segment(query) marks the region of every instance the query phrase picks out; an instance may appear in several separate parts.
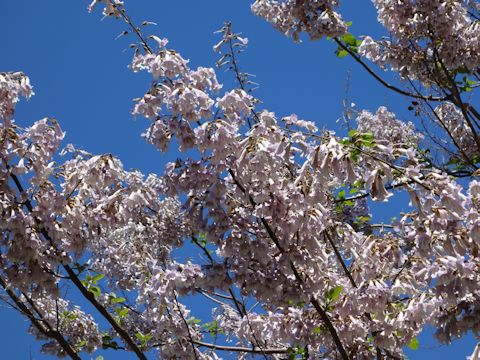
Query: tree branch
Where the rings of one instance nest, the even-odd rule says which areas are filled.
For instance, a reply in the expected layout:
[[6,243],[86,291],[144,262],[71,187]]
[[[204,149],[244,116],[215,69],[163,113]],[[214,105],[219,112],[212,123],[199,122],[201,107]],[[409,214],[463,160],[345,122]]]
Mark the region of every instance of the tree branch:
[[[7,285],[5,281],[0,276],[0,285],[14,302],[18,308],[24,315],[28,317],[30,321],[41,333],[49,338],[54,339],[68,355],[74,360],[81,360],[80,356],[76,352],[71,346],[68,342],[59,331],[55,330],[51,327],[49,323],[42,319],[41,320],[47,327],[46,329],[40,321],[34,315],[31,311],[17,296]],[[27,296],[24,294],[25,298]]]
[[[348,360],[350,359],[343,345],[333,324],[329,318],[327,313],[320,305],[316,299],[311,295],[310,301],[320,316],[325,325],[329,331],[336,346],[341,355],[344,360]],[[259,219],[265,228],[269,236],[276,246],[283,255],[285,251],[281,245],[279,240],[275,233],[266,220],[262,217]],[[256,205],[253,199],[250,194],[247,194],[245,189],[236,178],[234,173],[232,169],[228,169],[229,174],[231,175],[234,182],[244,194],[248,196],[250,203],[254,206]],[[290,262],[290,266],[299,285],[303,286],[304,282],[295,266],[291,260]]]
[[130,348],[136,354],[139,359],[143,360],[147,360],[146,356],[143,353],[127,332],[119,325],[111,315],[96,299],[93,293],[87,290],[75,273],[70,267],[69,265],[62,265],[70,277],[72,281],[82,294],[100,313],[108,322],[118,334]]
[[193,343],[198,346],[202,347],[206,347],[211,349],[225,351],[236,352],[240,352],[256,354],[278,354],[287,353],[289,349],[283,348],[272,348],[260,349],[243,347],[227,346],[214,344],[195,340],[194,339]]
[[335,37],[334,40],[341,48],[349,53],[355,61],[359,63],[363,68],[379,82],[384,86],[389,89],[400,94],[413,98],[426,100],[431,101],[444,101],[448,99],[446,98],[436,97],[428,95],[420,95],[408,92],[401,89],[390,84],[384,80],[371,69],[360,57],[341,41]]
[[[147,360],[146,357],[129,335],[115,320],[111,315],[96,299],[93,293],[87,290],[73,270],[68,264],[62,264],[63,267],[69,276],[74,285],[79,289],[82,294],[100,313],[110,324],[127,345],[134,351],[138,358],[142,360]],[[44,228],[40,228],[40,231],[44,238],[52,244],[53,250],[58,254],[58,250],[54,246],[53,240]],[[10,174],[20,193],[24,193],[23,187],[17,176],[14,174]],[[27,209],[31,212],[33,211],[33,206],[28,198],[24,203]]]

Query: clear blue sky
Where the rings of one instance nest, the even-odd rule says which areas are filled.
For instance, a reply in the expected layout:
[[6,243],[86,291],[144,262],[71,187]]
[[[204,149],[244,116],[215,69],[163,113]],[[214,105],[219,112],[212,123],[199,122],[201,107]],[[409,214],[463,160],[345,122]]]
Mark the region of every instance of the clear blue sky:
[[[25,127],[45,116],[56,117],[67,134],[65,144],[70,143],[94,153],[112,153],[120,158],[126,167],[139,169],[145,173],[152,172],[161,173],[166,162],[177,157],[177,153],[161,154],[139,136],[148,124],[143,118],[133,119],[130,113],[133,98],[141,96],[149,86],[149,76],[134,74],[126,68],[133,56],[127,46],[134,38],[113,39],[125,28],[123,22],[110,19],[101,20],[100,11],[89,15],[86,10],[89,0],[77,1],[0,0],[0,71],[23,71],[30,76],[36,94],[28,103],[22,102],[16,114],[17,123]],[[267,23],[251,14],[248,1],[210,0],[206,1],[182,0],[169,1],[149,0],[126,0],[127,10],[138,23],[144,20],[154,21],[160,25],[149,29],[156,35],[169,38],[171,47],[182,53],[184,58],[190,59],[192,66],[213,66],[218,57],[211,48],[219,39],[212,33],[221,27],[224,21],[232,21],[234,30],[251,39],[248,50],[242,57],[240,65],[243,70],[256,75],[260,86],[255,95],[263,101],[263,106],[281,116],[296,113],[302,118],[315,121],[320,126],[344,132],[336,122],[342,111],[347,72],[351,71],[349,98],[359,107],[375,111],[379,105],[385,105],[408,121],[411,115],[406,110],[409,101],[379,86],[348,58],[337,59],[333,52],[335,48],[332,43],[325,41],[296,44],[271,28]],[[39,343],[26,333],[27,322],[15,313],[1,306],[0,311],[0,359],[49,359],[39,353]],[[471,337],[456,342],[450,347],[437,347],[428,332],[420,337],[420,350],[409,353],[411,359],[464,359],[473,349],[475,340]],[[357,34],[381,34],[381,28],[375,21],[376,15],[370,0],[346,1],[345,18],[353,21],[352,33]],[[230,74],[219,71],[219,80],[228,86],[232,83]],[[105,359],[129,359],[134,357],[107,352]],[[396,210],[390,207],[391,217],[402,210],[400,204]]]

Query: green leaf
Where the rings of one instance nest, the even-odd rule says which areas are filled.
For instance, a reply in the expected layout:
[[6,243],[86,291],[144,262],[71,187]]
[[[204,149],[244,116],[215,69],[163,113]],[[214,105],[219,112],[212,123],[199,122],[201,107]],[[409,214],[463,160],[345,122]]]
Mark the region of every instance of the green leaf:
[[191,324],[191,323],[196,324],[202,323],[201,322],[201,320],[194,317],[192,317],[188,319],[187,322]]
[[104,333],[102,336],[102,348],[105,349],[118,349],[118,343],[115,341],[113,339],[108,333]]
[[118,343],[115,341],[110,341],[106,342],[103,342],[102,344],[102,348],[105,349],[115,349],[115,350],[119,349]]
[[95,360],[104,360],[104,357],[100,355],[96,357]]
[[113,298],[109,301],[113,304],[116,304],[126,302],[126,299],[122,297],[116,297],[114,298]]
[[336,203],[335,206],[335,211],[340,214],[341,212],[342,214],[343,208],[343,207],[341,203]]
[[305,349],[303,348],[298,348],[296,354],[297,355],[301,355],[303,359],[303,355],[305,354]]
[[363,180],[359,179],[360,180],[356,180],[353,184],[353,185],[355,188],[359,188],[362,187],[363,183]]
[[77,315],[71,311],[66,310],[60,314],[60,319],[67,320],[75,320],[77,317]]
[[346,45],[351,46],[356,46],[356,38],[352,34],[348,33],[341,39],[345,42]]
[[342,50],[338,50],[337,49],[336,54],[338,58],[342,58],[348,55],[348,52],[346,50],[340,49]]
[[358,157],[360,154],[360,150],[356,149],[352,149],[350,152],[350,158],[353,162],[357,162],[358,161]]
[[313,334],[316,335],[320,335],[322,332],[322,330],[320,326],[317,326],[313,328]]
[[352,141],[348,138],[344,138],[340,140],[339,143],[343,145],[347,146],[352,144]]
[[361,139],[365,142],[369,142],[374,140],[374,137],[372,133],[363,133],[361,137]]
[[369,216],[360,216],[356,218],[357,221],[362,222],[367,222],[371,219],[370,218]]
[[362,144],[364,147],[371,148],[375,146],[375,143],[372,141],[362,141]]
[[354,206],[354,201],[352,200],[347,200],[342,203],[346,206]]
[[213,322],[206,323],[201,326],[204,327],[208,330],[210,330],[216,328],[218,326],[218,322],[217,321],[213,321]]
[[298,308],[303,308],[305,306],[305,302],[303,301],[298,301],[300,302],[296,302],[294,306]]
[[144,334],[140,332],[136,332],[138,333],[135,333],[135,337],[140,341],[142,347],[143,346],[144,346],[154,337],[150,334]]
[[218,322],[216,321],[211,321],[213,322],[206,323],[201,326],[205,328],[210,334],[212,336],[223,333],[223,331],[222,330],[218,328]]
[[349,137],[352,138],[359,132],[357,131],[359,130],[353,129],[349,131],[348,134]]
[[103,279],[105,275],[103,274],[98,274],[91,279],[91,283],[96,284],[102,279]]
[[301,360],[302,359],[304,358],[305,350],[302,348],[293,348],[291,347],[287,349],[288,360],[294,360],[299,358],[296,356],[301,356]]
[[79,341],[75,346],[75,350],[76,348],[78,352],[80,350],[87,344],[86,340],[83,340]]
[[476,163],[480,162],[480,155],[475,155],[472,157],[472,161],[475,163]]
[[413,350],[417,350],[419,346],[419,342],[417,338],[416,337],[412,339],[407,345],[407,347]]
[[124,318],[128,313],[129,312],[128,308],[124,308],[118,307],[114,309],[116,310],[115,311],[120,318]]
[[333,302],[337,300],[340,296],[341,292],[343,291],[343,287],[340,285],[338,285],[328,291],[327,290],[326,297],[328,301],[329,302]]
[[89,291],[96,297],[100,296],[101,292],[101,291],[100,287],[94,285],[90,285],[88,288]]
[[349,21],[344,24],[348,27],[352,26],[353,22],[351,21]]

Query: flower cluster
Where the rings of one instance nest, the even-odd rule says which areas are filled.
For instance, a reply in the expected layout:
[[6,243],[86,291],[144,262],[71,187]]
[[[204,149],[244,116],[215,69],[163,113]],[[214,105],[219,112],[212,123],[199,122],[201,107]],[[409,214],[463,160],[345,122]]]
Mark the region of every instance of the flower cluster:
[[436,116],[434,120],[438,121],[443,129],[448,132],[449,136],[454,139],[455,145],[466,160],[470,159],[479,154],[478,146],[475,140],[473,131],[465,119],[465,118],[460,109],[450,102],[446,102],[437,106],[434,110]]
[[[145,70],[152,74],[154,82],[151,89],[141,98],[137,100],[133,111],[133,115],[142,115],[153,120],[152,124],[145,134],[146,139],[157,146],[160,150],[165,151],[168,147],[171,136],[175,135],[179,141],[182,151],[191,148],[194,144],[194,135],[190,123],[211,117],[214,100],[210,97],[210,93],[215,93],[222,89],[212,68],[199,67],[195,71],[189,68],[186,61],[176,52],[165,48],[167,40],[158,41],[159,47],[157,54],[149,53],[142,55],[138,53],[134,57],[131,68],[134,72]],[[158,116],[163,110],[166,115]]]
[[118,18],[120,17],[123,10],[124,1],[120,0],[92,0],[92,1],[87,8],[89,12],[92,12],[97,5],[102,4],[104,5],[103,14],[106,17],[114,16],[114,17]]
[[447,85],[447,72],[463,71],[468,72],[475,71],[480,63],[480,39],[479,22],[471,18],[463,1],[451,1],[429,0],[416,1],[408,0],[397,1],[373,0],[378,12],[378,20],[392,36],[392,40],[383,40],[375,41],[370,37],[366,37],[359,49],[359,53],[374,62],[384,67],[388,66],[393,70],[398,72],[403,78],[418,79],[428,85],[436,84],[442,86]]
[[280,1],[272,0],[257,0],[251,7],[253,12],[257,15],[272,23],[274,27],[283,32],[285,35],[293,37],[295,41],[299,41],[299,37],[302,32],[307,33],[311,40],[315,40],[320,39],[325,36],[333,37],[342,35],[347,32],[347,26],[340,14],[333,10],[339,5],[339,0],[309,0],[305,1],[289,0]]
[[29,79],[26,75],[20,72],[14,73],[0,73],[0,118],[6,119],[13,115],[16,104],[19,100],[20,95],[28,99],[33,94]]
[[414,126],[411,122],[403,122],[397,119],[394,114],[384,107],[380,107],[374,115],[367,111],[361,111],[358,115],[356,120],[358,124],[358,131],[365,133],[371,133],[376,140],[384,141],[385,143],[418,145],[419,142],[424,136],[415,131]]
[[[100,333],[97,324],[92,316],[83,312],[78,306],[71,306],[68,300],[60,298],[53,298],[46,294],[42,296],[32,298],[35,303],[38,313],[42,315],[42,320],[45,325],[63,335],[71,346],[78,351],[94,352],[102,344]],[[57,341],[50,339],[32,325],[29,330],[38,340],[50,340],[42,346],[42,352],[59,357],[64,357],[67,355],[64,349],[59,345]]]

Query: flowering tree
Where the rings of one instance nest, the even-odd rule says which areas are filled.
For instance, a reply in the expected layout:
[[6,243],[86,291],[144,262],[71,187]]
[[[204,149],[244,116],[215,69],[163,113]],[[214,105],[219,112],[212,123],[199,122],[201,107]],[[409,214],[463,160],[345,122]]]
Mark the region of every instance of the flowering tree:
[[[135,100],[133,113],[151,120],[143,137],[161,151],[188,151],[189,156],[168,164],[164,174],[158,176],[125,170],[119,160],[110,155],[94,155],[67,145],[57,157],[64,134],[55,119],[43,119],[24,129],[12,120],[18,100],[33,95],[28,77],[22,73],[0,73],[0,230],[0,284],[2,297],[31,321],[31,333],[44,342],[43,352],[79,360],[83,352],[92,353],[99,348],[130,352],[142,360],[153,354],[166,359],[216,359],[234,353],[240,358],[402,359],[404,347],[418,348],[417,336],[427,324],[435,327],[437,339],[445,344],[470,332],[480,335],[480,183],[476,179],[480,162],[480,115],[475,106],[475,89],[480,83],[480,5],[471,0],[373,0],[388,38],[355,37],[338,11],[337,0],[256,0],[251,10],[297,42],[304,33],[314,41],[325,37],[338,44],[337,57],[350,56],[383,86],[410,99],[411,108],[425,126],[421,133],[382,106],[375,113],[348,109],[346,116],[355,120],[344,138],[293,115],[279,118],[259,105],[250,76],[239,69],[238,56],[249,41],[235,33],[228,22],[220,31],[221,41],[213,47],[221,56],[217,65],[231,70],[238,87],[225,91],[211,68],[190,68],[187,61],[162,38],[144,33],[151,23],[134,24],[120,0],[94,0],[88,11],[101,4],[103,15],[125,21],[125,34],[134,36],[132,72],[148,71],[153,79],[144,95]],[[376,223],[375,202],[385,202],[408,194],[410,210],[388,223]],[[193,295],[213,308],[211,321],[203,322],[193,317],[184,300]],[[75,287],[96,310],[90,315],[66,298],[65,288]],[[397,74],[402,81],[399,87],[388,83],[371,63]],[[186,247],[198,254],[181,263],[173,252]],[[478,348],[471,357],[480,358]]]

